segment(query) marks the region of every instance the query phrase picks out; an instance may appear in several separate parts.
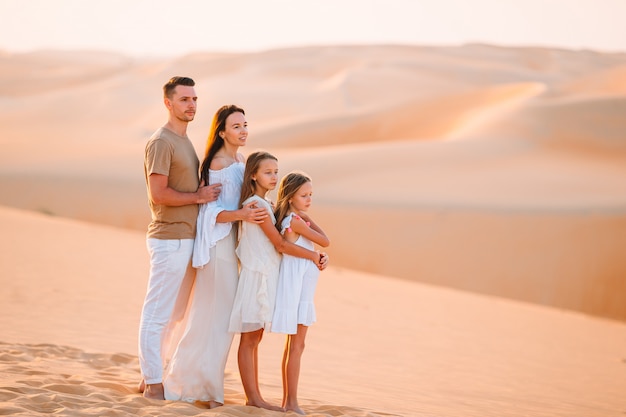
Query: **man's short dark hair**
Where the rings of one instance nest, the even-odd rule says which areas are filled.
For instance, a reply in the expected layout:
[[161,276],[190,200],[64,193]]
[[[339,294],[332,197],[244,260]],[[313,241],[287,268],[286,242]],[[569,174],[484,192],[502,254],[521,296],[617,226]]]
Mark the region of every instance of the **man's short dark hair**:
[[174,76],[163,86],[164,97],[170,99],[177,85],[189,86],[193,87],[195,84],[194,80],[188,77]]

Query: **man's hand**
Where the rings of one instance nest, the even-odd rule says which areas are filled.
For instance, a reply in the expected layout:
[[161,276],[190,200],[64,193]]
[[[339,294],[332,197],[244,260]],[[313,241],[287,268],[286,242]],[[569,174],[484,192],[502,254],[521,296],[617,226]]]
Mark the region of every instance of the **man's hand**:
[[206,186],[202,183],[198,189],[197,193],[198,195],[198,203],[201,204],[216,201],[220,194],[222,185],[219,183]]

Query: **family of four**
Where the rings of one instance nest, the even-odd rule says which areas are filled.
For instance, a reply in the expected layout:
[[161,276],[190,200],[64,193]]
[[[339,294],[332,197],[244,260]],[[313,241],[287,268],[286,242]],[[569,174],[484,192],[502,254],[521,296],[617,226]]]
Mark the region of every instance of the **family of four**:
[[[247,405],[305,414],[298,404],[297,391],[301,357],[307,329],[316,319],[313,299],[319,271],[327,266],[328,256],[315,250],[315,244],[326,248],[330,241],[324,232],[307,214],[312,198],[312,180],[301,172],[288,173],[280,182],[274,206],[265,198],[268,192],[276,188],[278,181],[278,159],[267,152],[254,152],[246,158],[238,151],[247,141],[248,129],[244,110],[234,105],[220,107],[213,118],[204,159],[201,165],[187,134],[188,123],[194,119],[197,103],[194,80],[187,77],[173,77],[163,87],[164,103],[168,111],[168,122],[153,134],[146,146],[144,168],[152,220],[147,231],[147,246],[150,257],[150,274],[140,322],[139,337],[139,356],[142,378],[140,389],[147,398],[195,402],[213,408],[224,404],[224,374],[228,353],[235,333],[240,333],[238,364]],[[261,396],[258,380],[258,349],[264,330],[286,334],[287,338],[282,364],[283,400],[281,407],[269,404]]]

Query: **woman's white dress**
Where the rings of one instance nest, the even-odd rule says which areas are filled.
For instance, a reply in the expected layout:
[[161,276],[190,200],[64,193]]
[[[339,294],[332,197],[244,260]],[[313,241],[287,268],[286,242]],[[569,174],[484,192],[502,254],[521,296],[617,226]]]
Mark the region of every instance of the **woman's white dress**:
[[228,332],[229,320],[237,287],[238,275],[238,261],[235,253],[237,238],[237,228],[231,223],[217,223],[216,218],[221,211],[238,209],[244,168],[244,163],[238,162],[220,170],[211,170],[209,176],[209,184],[222,183],[222,189],[217,201],[201,205],[197,222],[197,231],[192,262],[197,271],[186,327],[181,339],[165,372],[164,382],[165,396],[166,400],[199,401],[211,401],[224,402],[224,373],[229,350],[232,342],[233,334]]
[[[283,254],[280,268],[274,314],[272,320],[271,331],[277,333],[296,334],[298,324],[309,326],[316,321],[316,315],[314,303],[314,296],[319,274],[319,269],[311,260]],[[314,250],[314,243],[300,234],[295,244],[310,250]],[[281,233],[288,229],[295,214],[290,212],[281,223]]]
[[[274,307],[281,257],[260,226],[249,222],[242,222],[237,250],[237,254],[240,261],[240,268],[239,282],[230,320],[230,332],[238,333],[255,331],[262,328],[267,329],[271,321]],[[272,223],[276,223],[270,203],[255,194],[246,200],[243,205],[255,200],[257,207],[266,208],[270,214]]]

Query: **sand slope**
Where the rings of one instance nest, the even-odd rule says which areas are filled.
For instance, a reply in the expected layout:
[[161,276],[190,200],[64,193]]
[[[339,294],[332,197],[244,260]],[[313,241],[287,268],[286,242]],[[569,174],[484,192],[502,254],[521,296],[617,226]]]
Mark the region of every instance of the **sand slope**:
[[[300,386],[302,407],[312,416],[517,416],[521,415],[591,417],[618,415],[624,411],[626,324],[504,299],[472,294],[330,266],[322,275],[316,299],[319,320],[309,331]],[[0,227],[3,231],[0,258],[5,273],[0,277],[0,335],[0,413],[24,416],[62,415],[69,416],[176,416],[180,415],[271,416],[284,415],[245,406],[233,349],[226,368],[226,406],[215,412],[186,404],[145,400],[134,390],[139,377],[136,347],[138,317],[148,273],[142,233],[67,220],[0,207]],[[276,403],[281,395],[279,367],[283,338],[269,333],[261,344],[261,387],[265,396]]]

